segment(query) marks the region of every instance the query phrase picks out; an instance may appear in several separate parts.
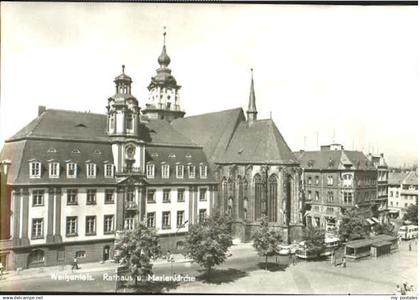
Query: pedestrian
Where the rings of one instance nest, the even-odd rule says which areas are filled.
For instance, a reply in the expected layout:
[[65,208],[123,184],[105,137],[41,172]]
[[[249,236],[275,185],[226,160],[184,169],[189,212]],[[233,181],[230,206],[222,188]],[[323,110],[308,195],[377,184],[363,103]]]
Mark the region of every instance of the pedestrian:
[[342,262],[342,268],[346,268],[346,260],[344,256],[343,255]]
[[292,263],[292,254],[293,253],[289,252],[289,267]]
[[410,252],[412,250],[412,246],[411,241],[410,240],[408,247]]
[[415,293],[414,285],[412,283],[410,286],[410,291],[412,294],[416,294]]
[[399,285],[397,283],[395,293],[397,295],[401,295],[401,289]]
[[403,285],[401,289],[401,295],[406,295],[407,289],[407,283],[403,283]]
[[72,270],[77,269],[75,270],[79,269],[78,262],[77,261],[77,257],[75,256],[73,260],[72,269]]
[[333,250],[331,256],[331,263],[334,267],[336,264],[336,259],[335,250]]
[[293,257],[292,255],[293,265],[296,265],[297,261],[296,253],[294,250],[292,253]]
[[1,261],[0,264],[0,279],[2,279],[3,275],[4,267]]

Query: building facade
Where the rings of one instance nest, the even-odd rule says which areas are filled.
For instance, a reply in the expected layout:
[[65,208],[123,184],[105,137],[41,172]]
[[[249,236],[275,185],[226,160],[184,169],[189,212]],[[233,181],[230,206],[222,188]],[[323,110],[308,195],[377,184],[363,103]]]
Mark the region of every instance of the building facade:
[[377,179],[377,191],[376,202],[373,208],[373,212],[375,217],[379,219],[381,223],[388,223],[389,219],[388,198],[388,166],[384,158],[384,154],[376,155],[369,153],[367,157],[374,165],[377,170],[378,174]]
[[402,219],[407,209],[410,205],[414,205],[418,204],[418,175],[416,171],[412,171],[408,172],[389,172],[388,193],[388,204],[390,217],[394,219]]
[[144,108],[131,92],[132,80],[122,66],[122,73],[115,78],[115,92],[107,101],[106,114],[99,114],[40,108],[35,119],[6,141],[0,156],[0,160],[9,162],[6,184],[10,193],[2,194],[2,204],[10,200],[7,216],[10,225],[9,236],[3,236],[0,246],[0,253],[8,263],[8,268],[24,268],[71,263],[75,256],[82,262],[113,259],[115,237],[124,229],[131,230],[140,221],[157,230],[163,249],[180,249],[190,224],[195,224],[214,212],[228,213],[234,220],[234,233],[238,240],[247,240],[259,217],[268,216],[271,224],[283,233],[285,242],[299,235],[302,223],[300,188],[300,169],[298,163],[272,120],[258,120],[252,79],[247,118],[241,108],[184,118],[179,92],[180,87],[169,69],[170,60],[164,43],[158,62],[159,66],[148,87],[149,95]]
[[365,218],[371,224],[378,222],[375,217],[372,220],[372,206],[376,203],[377,193],[377,171],[374,165],[362,152],[356,151],[346,151],[341,145],[333,144],[334,145],[321,146],[321,151],[304,151],[296,152],[295,154],[303,170],[302,179],[304,188],[305,214],[305,224],[322,228],[327,230],[327,232],[334,232],[338,227],[343,209],[357,207]]

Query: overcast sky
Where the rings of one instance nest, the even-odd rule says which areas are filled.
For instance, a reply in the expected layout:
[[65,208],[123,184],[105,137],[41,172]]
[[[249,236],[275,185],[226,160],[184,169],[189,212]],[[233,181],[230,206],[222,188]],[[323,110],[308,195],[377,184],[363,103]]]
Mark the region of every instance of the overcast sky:
[[348,149],[383,152],[388,163],[394,165],[417,161],[419,83],[418,10],[415,6],[402,7],[251,5],[88,3],[11,3],[1,2],[1,78],[0,137],[2,142],[36,117],[38,104],[53,108],[104,113],[108,97],[114,93],[113,78],[121,73],[121,65],[126,64],[126,71],[133,79],[133,93],[144,108],[150,77],[154,75],[162,45],[162,27],[167,26],[167,49],[172,61],[170,67],[181,86],[181,104],[187,115],[191,115],[239,107],[247,108],[250,82],[250,67],[254,68],[258,118],[272,118],[292,150],[315,150],[318,145],[334,142],[341,143]]

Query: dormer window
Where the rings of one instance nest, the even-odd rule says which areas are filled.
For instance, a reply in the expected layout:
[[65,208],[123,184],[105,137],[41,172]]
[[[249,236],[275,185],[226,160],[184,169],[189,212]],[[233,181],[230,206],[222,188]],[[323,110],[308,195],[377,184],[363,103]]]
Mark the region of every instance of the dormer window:
[[104,176],[108,178],[112,178],[114,175],[114,168],[113,164],[105,164],[104,167]]
[[73,149],[72,152],[74,154],[80,154],[80,150],[78,149]]
[[33,161],[29,163],[29,166],[30,178],[40,178],[41,176],[41,163],[38,161]]
[[195,178],[195,166],[193,165],[188,165],[188,177],[191,178]]
[[59,166],[60,164],[57,162],[50,162],[49,165],[49,177],[52,178],[59,178],[60,169]]
[[55,153],[58,151],[56,149],[51,147],[52,148],[49,148],[47,152],[50,153]]
[[77,164],[72,162],[68,162],[70,163],[67,163],[67,178],[76,178],[77,176]]
[[92,163],[88,163],[86,164],[87,176],[89,178],[95,178],[96,176],[96,164]]
[[176,178],[183,178],[184,176],[184,166],[182,165],[177,165],[176,168]]
[[147,164],[146,169],[146,174],[147,178],[154,178],[155,172],[155,168],[154,164]]
[[169,178],[170,172],[170,166],[167,164],[163,164],[162,167],[162,178]]
[[200,178],[207,178],[207,166],[203,164],[200,164]]

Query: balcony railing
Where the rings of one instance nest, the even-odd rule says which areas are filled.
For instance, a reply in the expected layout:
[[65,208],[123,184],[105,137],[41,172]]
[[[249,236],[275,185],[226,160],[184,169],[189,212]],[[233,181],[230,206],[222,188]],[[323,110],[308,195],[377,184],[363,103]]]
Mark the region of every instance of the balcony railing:
[[137,210],[138,206],[137,203],[133,202],[127,202],[125,205],[125,209],[128,210]]

